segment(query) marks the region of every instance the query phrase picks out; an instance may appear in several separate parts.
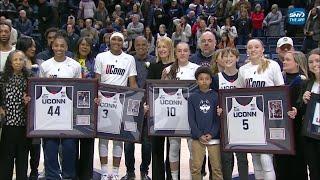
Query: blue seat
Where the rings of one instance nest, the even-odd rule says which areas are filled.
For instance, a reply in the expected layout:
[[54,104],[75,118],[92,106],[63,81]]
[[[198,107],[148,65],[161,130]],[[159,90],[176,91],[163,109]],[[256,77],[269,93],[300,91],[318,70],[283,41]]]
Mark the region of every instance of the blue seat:
[[304,37],[292,37],[293,42],[294,46],[299,45],[300,46],[301,45],[302,46],[304,39]]
[[247,54],[240,54],[239,56],[239,60],[237,64],[238,64],[238,67],[240,67],[245,64],[246,61],[248,57]]
[[271,54],[271,59],[275,60],[278,59],[278,54]]
[[267,45],[270,45],[268,46],[272,45],[276,45],[278,40],[281,38],[279,37],[267,37]]
[[237,48],[240,54],[245,54],[246,52],[246,45],[236,45],[236,50]]
[[[294,45],[294,49],[297,51],[301,51],[303,47],[302,45]],[[294,44],[295,44],[295,43],[294,42]]]

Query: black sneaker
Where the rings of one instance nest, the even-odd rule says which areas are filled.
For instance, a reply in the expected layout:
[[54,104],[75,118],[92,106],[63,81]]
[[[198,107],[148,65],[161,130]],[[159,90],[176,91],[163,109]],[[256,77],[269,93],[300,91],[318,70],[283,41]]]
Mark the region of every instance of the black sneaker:
[[39,176],[38,172],[34,173],[36,172],[31,172],[29,178],[29,180],[38,180],[38,176]]
[[145,173],[141,173],[141,180],[151,180],[151,178],[146,174]]
[[135,180],[135,174],[133,173],[127,173],[126,175],[121,178],[121,180]]

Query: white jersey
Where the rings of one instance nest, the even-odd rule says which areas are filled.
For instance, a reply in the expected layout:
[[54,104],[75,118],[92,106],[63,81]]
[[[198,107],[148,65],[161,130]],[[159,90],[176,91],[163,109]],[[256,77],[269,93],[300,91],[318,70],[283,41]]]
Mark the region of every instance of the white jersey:
[[127,86],[128,81],[128,77],[135,76],[137,75],[135,62],[134,57],[130,55],[123,52],[119,55],[113,55],[109,50],[108,52],[104,52],[97,55],[95,62],[95,71],[96,73],[101,75],[101,83],[115,85],[123,86]]
[[36,102],[34,130],[73,130],[73,86],[36,86],[35,96],[36,97],[35,104]]
[[[190,62],[185,66],[179,67],[178,71],[176,75],[177,80],[195,80],[195,72],[199,66],[200,65],[198,65],[194,63]],[[169,73],[172,65],[170,65],[170,66],[166,68],[166,72]]]
[[226,79],[221,72],[218,73],[219,85],[219,89],[232,89],[238,87],[239,87],[239,82],[240,84],[239,77],[235,80],[232,82]]
[[11,50],[4,52],[5,51],[0,51],[0,72],[3,72],[4,70],[5,64],[7,60],[7,58],[10,53],[11,52],[15,50],[15,47],[12,47]]
[[254,65],[250,62],[244,65],[239,68],[239,80],[240,78],[239,88],[243,88],[245,87],[249,88],[260,87],[277,86],[284,85],[284,82],[282,73],[280,67],[277,62],[276,62],[272,60],[267,60],[270,62],[268,68],[263,72],[258,73],[258,66],[260,65]]
[[122,120],[123,112],[123,106],[125,99],[125,95],[122,93],[111,92],[105,91],[100,91],[98,92],[100,99],[101,97],[100,104],[98,107],[98,121],[97,128],[98,132],[101,132],[115,134],[120,134]]
[[[263,96],[240,96],[238,97],[233,97],[227,98],[227,106],[228,114],[227,118],[228,134],[228,140],[230,144],[240,144],[261,145],[265,145],[266,143],[265,121],[264,117],[263,100]],[[237,102],[240,100],[251,100],[251,101],[244,105]],[[258,100],[261,100],[262,107],[257,106]],[[228,104],[228,102],[233,104]]]
[[[188,120],[188,103],[186,99],[183,94],[183,89],[186,94],[187,92],[187,98],[189,95],[189,93],[187,88],[175,88],[178,90],[173,94],[168,94],[163,90],[167,88],[160,88],[156,87],[159,89],[159,93],[157,98],[153,97],[154,99],[154,106],[153,104],[154,112],[154,129],[157,130],[190,130]],[[173,88],[168,88],[171,89]]]
[[40,77],[53,78],[81,78],[81,67],[79,63],[73,59],[68,57],[62,62],[57,62],[53,57],[43,62],[40,67]]

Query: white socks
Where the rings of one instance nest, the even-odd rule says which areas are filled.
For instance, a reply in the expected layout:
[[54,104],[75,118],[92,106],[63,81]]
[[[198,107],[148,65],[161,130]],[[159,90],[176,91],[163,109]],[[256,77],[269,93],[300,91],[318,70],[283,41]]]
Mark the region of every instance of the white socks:
[[180,171],[171,171],[172,180],[179,180],[178,176],[179,172]]
[[117,167],[113,166],[112,170],[113,174],[118,175],[119,171],[119,167]]
[[108,165],[106,164],[101,164],[101,169],[103,173],[104,174],[108,174]]

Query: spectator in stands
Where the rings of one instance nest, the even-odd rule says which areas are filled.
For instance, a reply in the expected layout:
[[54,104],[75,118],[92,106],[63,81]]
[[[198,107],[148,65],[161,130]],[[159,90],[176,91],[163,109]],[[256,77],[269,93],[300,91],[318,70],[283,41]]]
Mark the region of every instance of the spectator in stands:
[[219,49],[223,49],[227,47],[234,48],[235,48],[235,45],[233,37],[229,36],[231,35],[229,34],[225,32],[225,34],[224,32],[221,36],[221,41],[218,43],[217,48]]
[[106,21],[106,20],[108,17],[108,12],[105,6],[105,2],[102,0],[100,0],[98,4],[97,8],[94,12],[94,19],[97,21],[99,21],[103,23],[104,26]]
[[115,4],[115,9],[113,13],[112,14],[112,19],[115,20],[119,17],[123,19],[125,18],[125,12],[121,10],[121,7],[118,3],[116,6]]
[[68,46],[68,50],[72,52],[75,52],[76,50],[75,48],[80,37],[75,32],[74,26],[70,24],[67,25],[67,30]]
[[32,34],[33,30],[33,26],[31,21],[27,16],[27,14],[25,10],[20,10],[19,13],[19,18],[15,20],[15,25],[14,25],[18,32],[23,35],[28,36],[30,36]]
[[131,39],[135,39],[138,35],[139,36],[143,35],[144,27],[143,23],[139,22],[140,18],[141,17],[137,14],[133,14],[131,17],[132,22],[129,23],[127,27],[128,34]]
[[166,13],[169,21],[170,21],[169,28],[169,32],[171,35],[171,32],[175,31],[175,27],[173,23],[173,20],[178,19],[180,19],[183,15],[183,11],[182,7],[178,4],[177,0],[169,0],[171,1],[169,6],[166,8],[164,9],[166,9]]
[[184,42],[187,42],[188,44],[190,37],[191,39],[191,27],[188,23],[188,18],[187,16],[183,16],[179,19],[176,19],[172,22],[176,25],[178,25],[179,24],[183,33],[184,35],[185,33],[185,38],[186,38]]
[[114,30],[112,26],[112,25],[111,21],[106,21],[106,23],[104,27],[100,30],[99,35],[99,41],[100,43],[104,42],[103,37],[105,33],[112,33]]
[[228,0],[222,0],[217,6],[216,14],[217,20],[216,20],[219,25],[223,23],[226,18],[231,16],[232,14],[232,2]]
[[252,37],[252,23],[251,19],[248,15],[248,11],[244,10],[241,10],[240,15],[240,16],[236,21],[235,23],[238,35],[237,42],[237,44],[242,45],[243,45],[247,44],[248,40]]
[[[46,30],[52,26],[52,22],[53,20],[52,15],[53,13],[52,8],[46,0],[39,0],[39,9],[38,13],[39,27],[39,32],[43,35],[45,34]],[[45,37],[42,38],[45,39]]]
[[139,17],[139,21],[144,22],[143,15],[142,15],[139,3],[135,3],[132,7],[132,8],[126,15],[125,21],[127,22],[131,22],[129,21],[131,20],[133,15],[138,15]]
[[316,8],[312,8],[309,13],[307,18],[306,23],[304,27],[304,32],[305,38],[303,44],[303,52],[306,53],[307,53],[313,49],[313,40],[312,35],[313,37],[313,31],[314,19],[317,15]]
[[208,23],[207,21],[208,27],[212,33],[216,36],[216,38],[217,40],[220,36],[220,31],[221,29],[218,24],[217,19],[217,18],[213,16],[209,16],[208,19]]
[[[46,49],[43,51],[37,54],[36,57],[37,61],[45,61],[53,57],[54,55],[53,51],[51,46],[54,38],[57,33],[57,32],[62,33],[64,34],[65,32],[52,27],[52,28],[47,29],[44,35],[45,39],[47,40]],[[66,56],[71,57],[69,58],[73,57],[73,54],[69,51],[67,51],[66,54]]]
[[283,61],[285,56],[288,51],[294,51],[293,42],[293,40],[289,37],[284,37],[280,38],[277,42],[277,45],[276,52],[278,55],[278,59],[275,59],[275,61],[277,61],[280,66],[280,67],[282,71],[283,65]]
[[121,32],[124,27],[124,21],[121,17],[117,17],[112,24],[112,28],[116,31],[119,32]]
[[281,27],[282,15],[281,11],[278,9],[278,5],[277,4],[273,4],[271,8],[271,12],[266,16],[263,22],[263,25],[266,29],[266,36],[280,36],[282,31]]
[[313,33],[312,37],[313,41],[313,48],[315,48],[320,47],[320,8],[317,8],[316,13],[317,11],[317,15],[315,19],[314,20],[313,29]]
[[227,34],[228,32],[230,38],[231,37],[234,39],[238,37],[236,36],[238,36],[236,27],[232,25],[232,19],[229,17],[225,19],[225,25],[222,26],[220,32],[220,36],[222,36],[222,34],[226,32]]
[[124,12],[124,16],[123,18],[125,19],[127,13],[133,9],[134,1],[135,0],[121,0],[121,5],[120,3],[121,8]]
[[109,50],[110,44],[110,37],[112,33],[112,32],[108,33],[105,33],[103,36],[103,41],[100,45],[99,49],[99,53],[106,52]]
[[150,27],[146,27],[144,31],[144,36],[146,39],[148,43],[148,54],[153,54],[155,50],[155,39],[151,31],[151,28]]
[[15,5],[8,0],[4,0],[0,2],[0,9],[2,12],[6,12],[8,17],[13,17],[11,16],[15,14],[9,14],[12,13],[16,13],[16,9]]
[[240,12],[241,9],[245,9],[249,11],[251,10],[251,5],[249,1],[247,0],[234,0],[233,3],[234,8],[234,12]]
[[80,35],[80,28],[76,23],[75,17],[73,15],[69,15],[71,16],[68,16],[67,21],[67,23],[62,26],[62,30],[63,29],[67,31],[67,25],[72,25],[74,29],[74,33],[77,33],[75,34]]
[[207,25],[205,20],[204,19],[200,19],[199,22],[199,28],[197,29],[196,36],[197,47],[199,48],[200,46],[200,37],[204,32],[208,30],[210,31],[211,30],[207,29]]
[[264,18],[264,13],[262,9],[260,4],[256,4],[255,7],[254,11],[251,13],[252,27],[252,36],[255,37],[260,37],[264,36],[263,30],[263,26],[262,26]]
[[159,39],[162,37],[168,37],[166,26],[163,24],[162,23],[159,27],[159,33],[157,33],[156,38],[156,43],[158,40]]
[[88,36],[92,38],[95,45],[96,44],[99,42],[99,35],[98,37],[99,32],[93,27],[92,28],[93,23],[92,25],[92,19],[89,18],[85,20],[85,28],[81,30],[80,36],[83,37]]
[[133,43],[132,44],[132,39],[129,37],[127,29],[122,29],[122,33],[124,37],[123,47],[122,50],[127,53],[130,54],[132,49]]
[[152,31],[154,34],[158,32],[159,28],[160,25],[163,24],[166,26],[167,26],[169,21],[167,20],[165,11],[161,3],[160,4],[160,0],[154,0],[154,1],[151,7],[151,11],[150,11],[148,19],[149,19],[148,26],[151,27]]
[[259,4],[262,12],[269,7],[269,1],[267,0],[250,0],[252,9],[252,11],[255,11],[256,6]]
[[33,10],[31,6],[32,5],[30,5],[28,0],[22,0],[22,1],[18,7],[17,9],[20,13],[21,10],[24,10],[29,18],[33,19]]
[[179,42],[187,42],[187,38],[185,33],[184,33],[180,24],[181,23],[179,23],[175,25],[175,33],[174,31],[171,38],[174,44],[174,48]]
[[86,19],[88,18],[92,18],[94,17],[94,13],[96,10],[96,6],[93,0],[81,0],[79,4],[78,18]]
[[202,14],[203,15],[206,17],[213,16],[215,16],[216,11],[217,7],[216,8],[217,0],[204,0],[204,4]]
[[197,20],[197,18],[195,14],[195,11],[189,11],[187,15],[188,20],[188,24],[192,27],[193,23],[194,25]]
[[200,37],[200,50],[199,50],[194,54],[190,57],[190,62],[196,63],[197,64],[201,66],[205,66],[210,67],[211,65],[210,63],[215,50],[216,42],[215,36],[214,36],[212,32],[208,31],[205,31]]
[[151,12],[151,4],[150,0],[142,0],[141,5],[141,12],[143,17],[141,18],[145,21],[144,22],[145,27],[147,25],[151,25],[147,23],[151,22],[150,21],[149,17],[150,18],[154,18],[149,15]]
[[5,20],[11,27],[11,33],[9,43],[14,46],[17,42],[18,35],[18,31],[14,28],[12,27],[12,23],[11,19],[7,19]]

